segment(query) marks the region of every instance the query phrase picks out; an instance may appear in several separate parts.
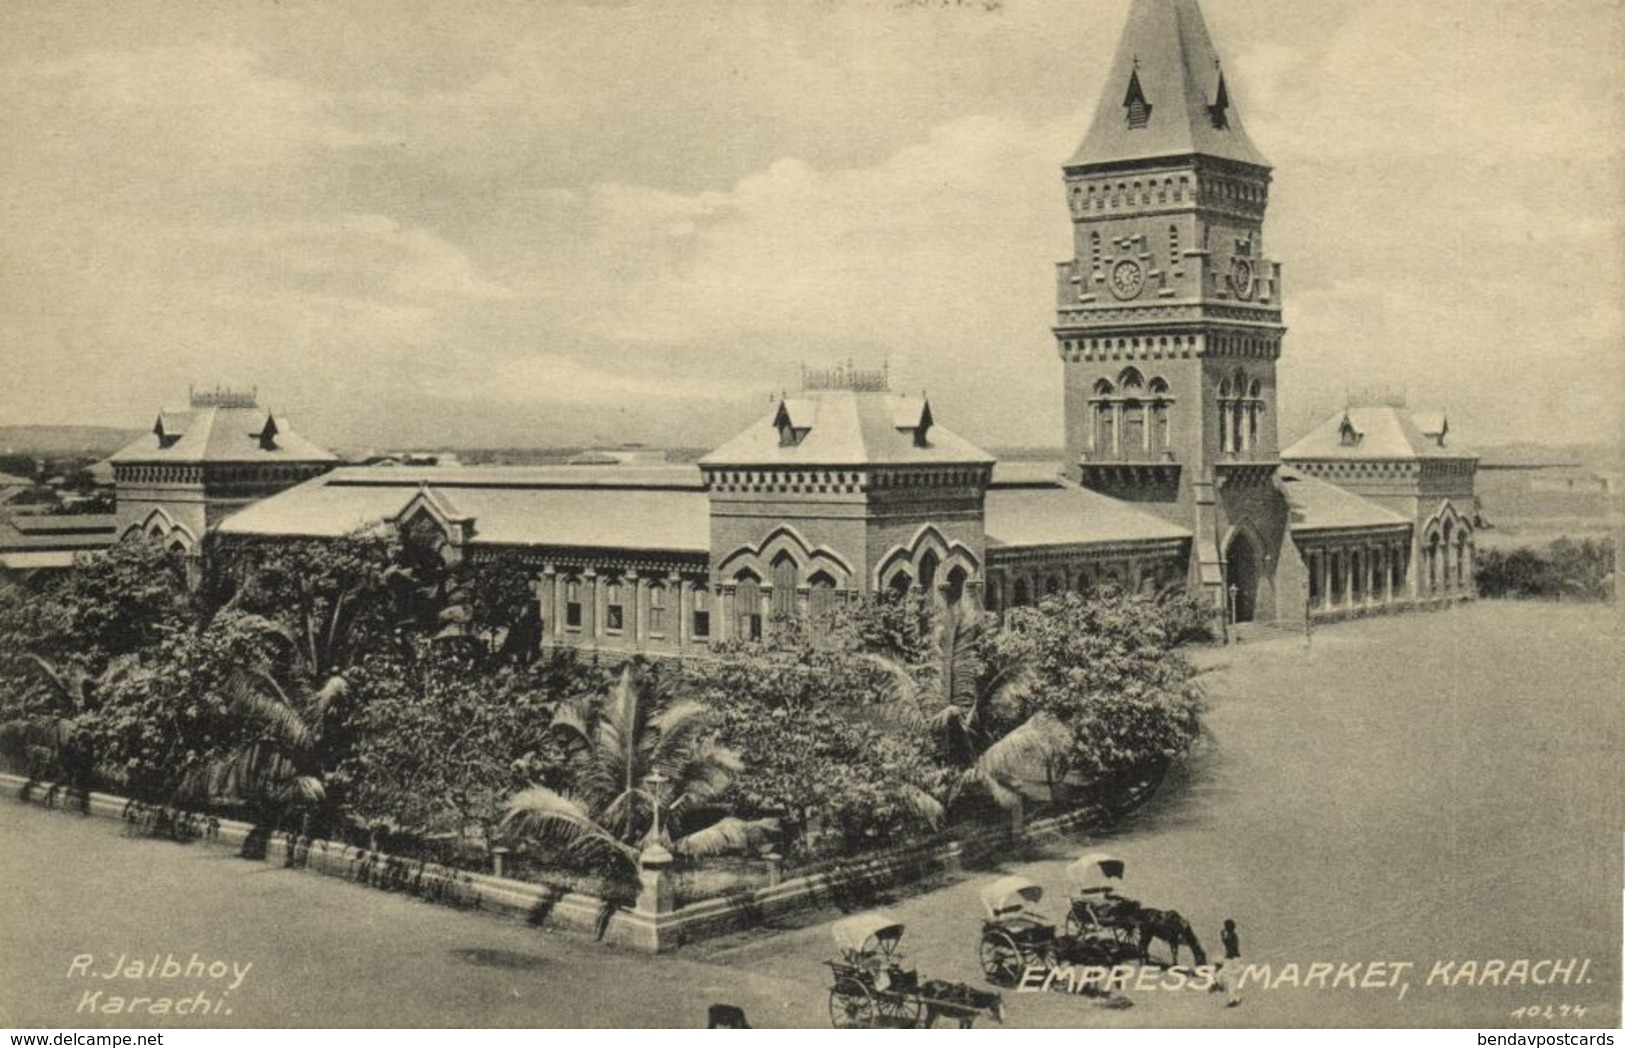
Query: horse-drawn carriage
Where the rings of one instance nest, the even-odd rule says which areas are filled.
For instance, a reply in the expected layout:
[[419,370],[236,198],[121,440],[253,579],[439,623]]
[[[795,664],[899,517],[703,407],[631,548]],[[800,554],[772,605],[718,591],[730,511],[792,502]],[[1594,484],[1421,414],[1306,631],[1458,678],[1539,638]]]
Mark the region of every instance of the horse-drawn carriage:
[[1069,910],[1065,922],[1065,934],[1070,937],[1126,944],[1136,941],[1139,931],[1139,916],[1143,909],[1139,902],[1119,894],[1127,863],[1115,856],[1099,852],[1086,854],[1068,865],[1065,872],[1072,888]]
[[1043,888],[1026,879],[1016,876],[1005,876],[986,886],[980,893],[985,912],[979,949],[981,967],[988,981],[1000,986],[1015,986],[1028,967],[1051,967],[1057,959],[1057,938],[1055,925],[1042,919],[1033,908],[1043,898]]
[[844,918],[832,924],[832,934],[840,953],[837,960],[826,962],[832,970],[833,984],[828,997],[832,1025],[838,1028],[886,1028],[903,1029],[932,1026],[938,1018],[950,1019],[968,1028],[980,1014],[1003,1020],[1001,996],[961,984],[938,980],[921,981],[916,970],[906,967],[900,945],[905,926],[881,912]]
[[1028,968],[1049,968],[1058,964],[1112,966],[1127,963],[1153,963],[1149,951],[1152,941],[1160,939],[1170,947],[1172,964],[1178,964],[1180,945],[1189,946],[1197,964],[1205,964],[1205,956],[1188,923],[1177,912],[1151,909],[1118,893],[1126,866],[1123,860],[1104,853],[1089,853],[1067,866],[1073,892],[1061,932],[1033,909],[1043,898],[1043,888],[1022,877],[1001,877],[981,891],[985,913],[978,957],[989,982],[1013,987]]

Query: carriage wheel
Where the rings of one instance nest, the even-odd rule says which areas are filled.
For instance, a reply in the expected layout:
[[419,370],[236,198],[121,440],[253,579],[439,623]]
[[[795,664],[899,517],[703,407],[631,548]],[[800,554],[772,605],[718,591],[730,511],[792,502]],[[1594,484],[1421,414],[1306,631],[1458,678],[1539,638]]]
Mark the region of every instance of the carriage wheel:
[[913,994],[896,994],[882,993],[877,995],[874,1002],[877,1015],[873,1025],[879,1027],[893,1029],[914,1029],[919,1022],[922,1006],[920,998]]
[[838,978],[829,994],[829,1008],[832,1026],[836,1028],[868,1028],[875,1025],[876,1011],[875,1003],[868,990],[862,983],[850,978]]
[[1063,934],[1069,938],[1081,938],[1083,934],[1083,925],[1076,911],[1069,910],[1063,926]]
[[1021,975],[1024,961],[1021,950],[1009,934],[999,929],[992,929],[984,932],[979,951],[980,962],[986,978],[994,984],[1007,987],[1016,985]]

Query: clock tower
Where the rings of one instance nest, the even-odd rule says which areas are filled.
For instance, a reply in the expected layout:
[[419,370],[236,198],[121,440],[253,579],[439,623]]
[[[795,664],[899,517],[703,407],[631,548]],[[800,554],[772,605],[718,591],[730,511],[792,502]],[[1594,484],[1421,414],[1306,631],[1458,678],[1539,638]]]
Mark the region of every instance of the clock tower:
[[1196,0],[1132,0],[1128,20],[1089,132],[1064,168],[1065,193],[1074,229],[1074,256],[1059,264],[1056,337],[1065,372],[1065,425],[1069,475],[1085,487],[1141,505],[1193,530],[1191,580],[1240,621],[1289,615],[1298,602],[1276,593],[1302,568],[1288,533],[1288,510],[1277,485],[1276,364],[1282,344],[1281,267],[1267,254],[1264,227],[1272,169],[1248,136]]

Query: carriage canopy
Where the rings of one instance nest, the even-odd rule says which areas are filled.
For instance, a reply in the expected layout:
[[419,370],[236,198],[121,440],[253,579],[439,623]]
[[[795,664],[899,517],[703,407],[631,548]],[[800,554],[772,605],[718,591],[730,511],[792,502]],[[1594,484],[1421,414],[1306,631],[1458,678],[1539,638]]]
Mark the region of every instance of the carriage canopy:
[[1126,868],[1125,860],[1107,853],[1093,852],[1080,857],[1066,867],[1066,873],[1075,890],[1082,892],[1089,891],[1100,891],[1120,887]]
[[981,890],[981,900],[990,918],[998,918],[1022,911],[1029,904],[1037,904],[1043,896],[1043,888],[1025,878],[1014,876],[1007,876],[998,879]]
[[844,918],[835,922],[830,928],[837,947],[849,954],[864,954],[876,952],[884,942],[888,948],[894,947],[905,931],[903,924],[886,913],[874,912]]

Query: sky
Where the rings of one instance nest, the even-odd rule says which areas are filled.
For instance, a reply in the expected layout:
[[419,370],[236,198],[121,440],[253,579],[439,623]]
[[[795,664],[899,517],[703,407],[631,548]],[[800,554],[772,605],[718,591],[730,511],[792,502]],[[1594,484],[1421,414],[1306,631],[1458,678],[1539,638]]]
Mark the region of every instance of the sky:
[[[1129,0],[866,0],[446,2],[407,0],[11,0],[0,11],[0,423],[91,423],[143,428],[193,386],[248,386],[309,438],[341,448],[649,443],[710,446],[726,439],[799,383],[799,365],[888,363],[895,388],[929,392],[938,422],[986,446],[1061,443],[1061,365],[1053,348],[1054,264],[1071,254],[1060,166],[1083,137]],[[1263,251],[1284,263],[1286,342],[1280,369],[1283,438],[1362,395],[1403,393],[1414,408],[1446,408],[1462,444],[1620,440],[1625,387],[1625,0],[1203,0],[1235,105],[1276,172]]]

